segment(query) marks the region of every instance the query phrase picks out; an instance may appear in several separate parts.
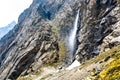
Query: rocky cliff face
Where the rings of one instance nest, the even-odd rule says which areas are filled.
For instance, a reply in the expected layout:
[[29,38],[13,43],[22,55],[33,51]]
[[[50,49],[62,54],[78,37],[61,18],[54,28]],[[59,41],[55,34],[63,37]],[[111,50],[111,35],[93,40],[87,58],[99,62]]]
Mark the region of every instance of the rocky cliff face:
[[41,67],[44,65],[54,65],[52,64],[59,65],[63,65],[61,64],[67,65],[71,63],[71,56],[75,57],[71,53],[69,48],[68,39],[71,28],[72,29],[76,14],[79,9],[80,11],[79,17],[80,16],[77,34],[76,39],[77,37],[77,46],[76,44],[77,49],[75,51],[76,53],[76,59],[80,61],[81,63],[92,58],[97,55],[101,52],[103,52],[119,44],[119,19],[120,13],[119,15],[120,1],[118,0],[73,0],[34,0],[30,7],[23,12],[20,16],[18,20],[18,23],[12,31],[11,31],[5,36],[0,40],[0,67],[1,65],[0,72],[0,79],[3,80],[9,79],[13,80],[18,78],[20,76],[26,75],[36,71]]
[[[80,30],[78,32],[78,48],[76,54],[78,54],[79,58],[78,58],[80,61],[81,62],[85,61],[97,55],[102,51],[105,51],[100,49],[104,48],[101,45],[103,42],[106,36],[107,36],[113,32],[114,32],[114,27],[116,26],[112,26],[118,21],[117,18],[119,17],[116,17],[114,12],[114,8],[116,8],[116,7],[119,3],[118,4],[116,0],[107,0],[103,1],[99,0],[92,0],[90,1],[88,0],[88,2],[86,1],[81,1],[79,2],[81,6],[80,5],[81,15],[81,23]],[[120,14],[118,13],[116,13],[117,16]],[[114,46],[109,46],[109,48],[112,47]],[[108,44],[110,44],[109,42]]]

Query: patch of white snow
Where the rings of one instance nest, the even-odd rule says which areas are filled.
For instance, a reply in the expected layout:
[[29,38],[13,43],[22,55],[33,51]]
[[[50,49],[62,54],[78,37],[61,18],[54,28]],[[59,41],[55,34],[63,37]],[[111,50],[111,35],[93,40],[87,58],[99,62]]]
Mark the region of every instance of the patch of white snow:
[[70,66],[66,68],[66,70],[70,70],[73,69],[73,68],[81,65],[80,62],[79,63],[76,59]]

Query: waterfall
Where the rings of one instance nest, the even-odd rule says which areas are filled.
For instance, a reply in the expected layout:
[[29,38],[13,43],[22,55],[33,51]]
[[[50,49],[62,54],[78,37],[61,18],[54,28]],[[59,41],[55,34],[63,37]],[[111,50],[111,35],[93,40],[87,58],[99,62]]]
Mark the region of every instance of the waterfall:
[[75,54],[74,56],[75,52],[74,52],[76,45],[76,35],[78,26],[79,16],[79,10],[78,10],[74,24],[74,26],[70,35],[69,40],[70,51],[72,55],[71,57],[71,61],[72,63],[73,62],[72,64],[65,69],[69,70],[75,67],[80,65],[80,63],[76,60],[75,59],[74,63],[73,60],[75,58]]
[[76,35],[78,26],[79,14],[79,10],[78,10],[75,20],[73,28],[71,31],[69,39],[69,42],[70,52],[72,55],[73,58],[74,56],[73,57],[74,53],[76,42]]

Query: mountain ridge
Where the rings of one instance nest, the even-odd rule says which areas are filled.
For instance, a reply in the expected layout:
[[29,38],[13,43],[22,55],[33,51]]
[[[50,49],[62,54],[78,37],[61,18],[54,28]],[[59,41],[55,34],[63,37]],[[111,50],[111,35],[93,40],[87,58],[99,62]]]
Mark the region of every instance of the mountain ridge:
[[0,30],[0,39],[5,35],[11,30],[13,29],[16,24],[15,20],[14,22],[13,20],[11,23],[4,27],[1,27]]

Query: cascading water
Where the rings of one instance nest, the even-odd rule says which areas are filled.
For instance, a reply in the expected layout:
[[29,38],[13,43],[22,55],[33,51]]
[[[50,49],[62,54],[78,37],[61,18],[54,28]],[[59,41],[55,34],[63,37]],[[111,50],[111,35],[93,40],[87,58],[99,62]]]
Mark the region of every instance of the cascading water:
[[[72,62],[75,57],[74,54],[75,54],[74,49],[75,51],[76,41],[76,35],[78,27],[79,15],[79,10],[78,10],[74,24],[74,26],[70,35],[69,40],[70,51],[72,55],[72,56],[71,60],[72,58]],[[70,66],[65,69],[68,69],[69,70],[75,67],[80,65],[80,64],[76,59]]]
[[78,12],[76,16],[76,19],[75,20],[73,29],[71,31],[73,32],[70,33],[69,42],[70,52],[72,55],[73,58],[74,56],[73,57],[74,53],[76,42],[76,35],[78,26],[79,14],[79,9]]

